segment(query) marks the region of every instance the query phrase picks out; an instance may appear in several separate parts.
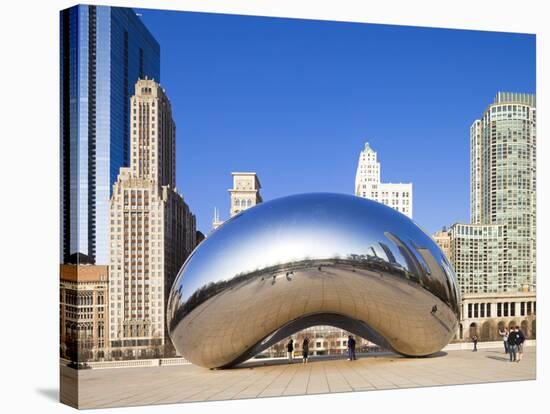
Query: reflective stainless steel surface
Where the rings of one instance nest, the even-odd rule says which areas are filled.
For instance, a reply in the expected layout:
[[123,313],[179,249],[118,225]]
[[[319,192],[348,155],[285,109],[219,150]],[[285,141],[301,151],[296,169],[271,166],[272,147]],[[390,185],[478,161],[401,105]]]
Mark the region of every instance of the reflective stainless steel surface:
[[284,338],[306,327],[317,325],[331,325],[339,327],[406,356],[425,356],[441,350],[453,336],[459,316],[459,292],[451,265],[436,243],[409,218],[380,203],[349,195],[322,193],[315,193],[285,197],[264,203],[247,210],[227,221],[198,246],[183,266],[171,290],[168,307],[168,324],[171,338],[177,350],[192,363],[209,368],[228,367],[244,361]]

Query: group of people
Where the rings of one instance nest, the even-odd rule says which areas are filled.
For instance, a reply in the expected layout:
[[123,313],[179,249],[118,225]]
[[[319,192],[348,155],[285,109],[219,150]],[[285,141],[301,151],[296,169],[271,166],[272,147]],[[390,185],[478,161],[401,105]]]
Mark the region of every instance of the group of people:
[[503,332],[499,330],[499,334],[502,336],[504,345],[505,353],[509,354],[510,362],[520,362],[522,358],[523,354],[523,348],[525,340],[526,339],[524,333],[520,330],[519,326],[514,326],[516,327],[505,328]]
[[[350,334],[347,341],[348,359],[349,361],[356,360],[356,352],[355,354],[356,342],[355,340]],[[308,361],[309,357],[309,338],[305,337],[302,343],[302,361],[305,365]],[[293,363],[294,353],[294,340],[291,338],[287,344],[287,352],[289,363]]]
[[[304,364],[308,362],[309,356],[309,338],[305,337],[302,343],[302,361]],[[294,342],[291,338],[287,344],[287,352],[289,363],[293,363],[294,351]]]
[[[526,339],[524,333],[520,330],[519,326],[514,326],[516,327],[505,328],[503,332],[499,330],[499,334],[502,336],[504,345],[505,353],[509,354],[510,362],[520,362],[523,356],[523,345]],[[473,352],[477,352],[477,347],[478,339],[477,335],[472,335],[472,341],[474,346],[473,348]]]

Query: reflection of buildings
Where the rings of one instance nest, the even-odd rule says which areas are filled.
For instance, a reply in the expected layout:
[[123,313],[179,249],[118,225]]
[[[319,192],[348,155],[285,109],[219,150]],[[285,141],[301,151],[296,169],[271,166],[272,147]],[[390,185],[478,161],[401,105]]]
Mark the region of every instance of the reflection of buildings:
[[425,271],[418,259],[410,247],[402,240],[396,235],[390,232],[385,232],[386,237],[390,240],[396,245],[404,260],[405,260],[406,268],[414,277],[422,281]]
[[380,242],[379,241],[379,246],[381,247],[385,254],[388,262],[392,264],[396,264],[397,262],[395,257],[393,253],[387,244]]
[[113,184],[121,167],[129,165],[130,147],[130,95],[137,78],[148,76],[158,80],[160,76],[160,50],[159,45],[132,9],[106,6],[78,5],[62,11],[60,17],[60,97],[61,163],[60,167],[61,203],[61,263],[95,263],[104,265],[108,263],[108,241],[109,201]]
[[[260,189],[261,187],[259,179],[255,172],[232,172],[233,182],[233,188],[229,189],[230,197],[230,218],[241,212],[262,202],[263,200],[260,194]],[[219,212],[215,207],[212,225],[214,231],[225,222],[220,219]]]
[[[412,242],[410,246],[403,240],[396,235],[390,232],[384,232],[385,236],[395,244],[404,260],[406,265],[408,277],[413,279],[417,279],[419,283],[442,300],[447,301],[445,298],[453,298],[458,288],[450,280],[447,276],[451,271],[447,266],[445,260],[441,261],[433,255],[430,249],[418,245]],[[454,302],[449,304],[452,309],[458,312],[458,303]]]
[[536,220],[536,108],[535,95],[529,94],[499,92],[480,119],[474,122],[470,131],[471,155],[471,223],[485,225],[492,224],[505,226],[505,245],[506,255],[501,258],[507,265],[496,284],[499,291],[507,292],[534,287],[536,280],[535,232]]
[[492,341],[502,339],[498,332],[509,326],[519,326],[528,339],[536,338],[536,294],[532,292],[515,292],[513,293],[489,293],[465,294],[462,299],[460,323],[456,337],[460,340],[469,340],[475,333],[481,341]]
[[170,355],[172,351],[165,324],[165,310],[170,288],[181,266],[196,244],[195,218],[175,187],[175,128],[170,103],[163,89],[153,80],[139,80],[135,86],[135,94],[131,99],[132,118],[130,167],[123,167],[113,188],[113,195],[110,206],[110,321],[110,338],[113,357],[140,357]]
[[356,173],[355,186],[355,195],[377,201],[389,206],[411,218],[413,214],[413,192],[411,183],[380,183],[380,164],[377,160],[377,153],[366,143],[363,151],[361,152]]
[[61,357],[81,362],[105,358],[108,343],[106,336],[108,324],[108,266],[82,265],[62,265],[60,267],[60,335]]

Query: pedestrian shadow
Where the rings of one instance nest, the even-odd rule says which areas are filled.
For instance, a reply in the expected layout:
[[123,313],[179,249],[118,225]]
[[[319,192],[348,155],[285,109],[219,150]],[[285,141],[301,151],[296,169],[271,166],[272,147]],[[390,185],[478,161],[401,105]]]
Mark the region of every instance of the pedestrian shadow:
[[486,356],[486,358],[487,358],[500,361],[509,361],[509,358],[504,357],[500,357],[494,356],[488,355],[490,356]]

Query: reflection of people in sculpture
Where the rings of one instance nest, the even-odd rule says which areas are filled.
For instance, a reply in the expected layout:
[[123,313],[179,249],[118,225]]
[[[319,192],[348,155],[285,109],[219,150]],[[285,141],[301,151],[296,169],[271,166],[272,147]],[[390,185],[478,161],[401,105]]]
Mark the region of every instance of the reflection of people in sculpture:
[[287,344],[287,352],[289,363],[292,363],[293,361],[293,354],[294,348],[293,339],[290,339],[288,343]]
[[304,364],[308,362],[309,345],[309,341],[308,337],[305,337],[302,344],[302,350],[303,362]]
[[473,352],[477,352],[477,347],[478,339],[477,335],[473,335],[472,339],[474,347],[473,345]]
[[432,307],[431,314],[434,315],[437,311],[437,305],[435,305]]
[[356,360],[356,356],[355,352],[356,342],[354,338],[350,335],[349,334],[347,343],[348,349],[348,360]]

